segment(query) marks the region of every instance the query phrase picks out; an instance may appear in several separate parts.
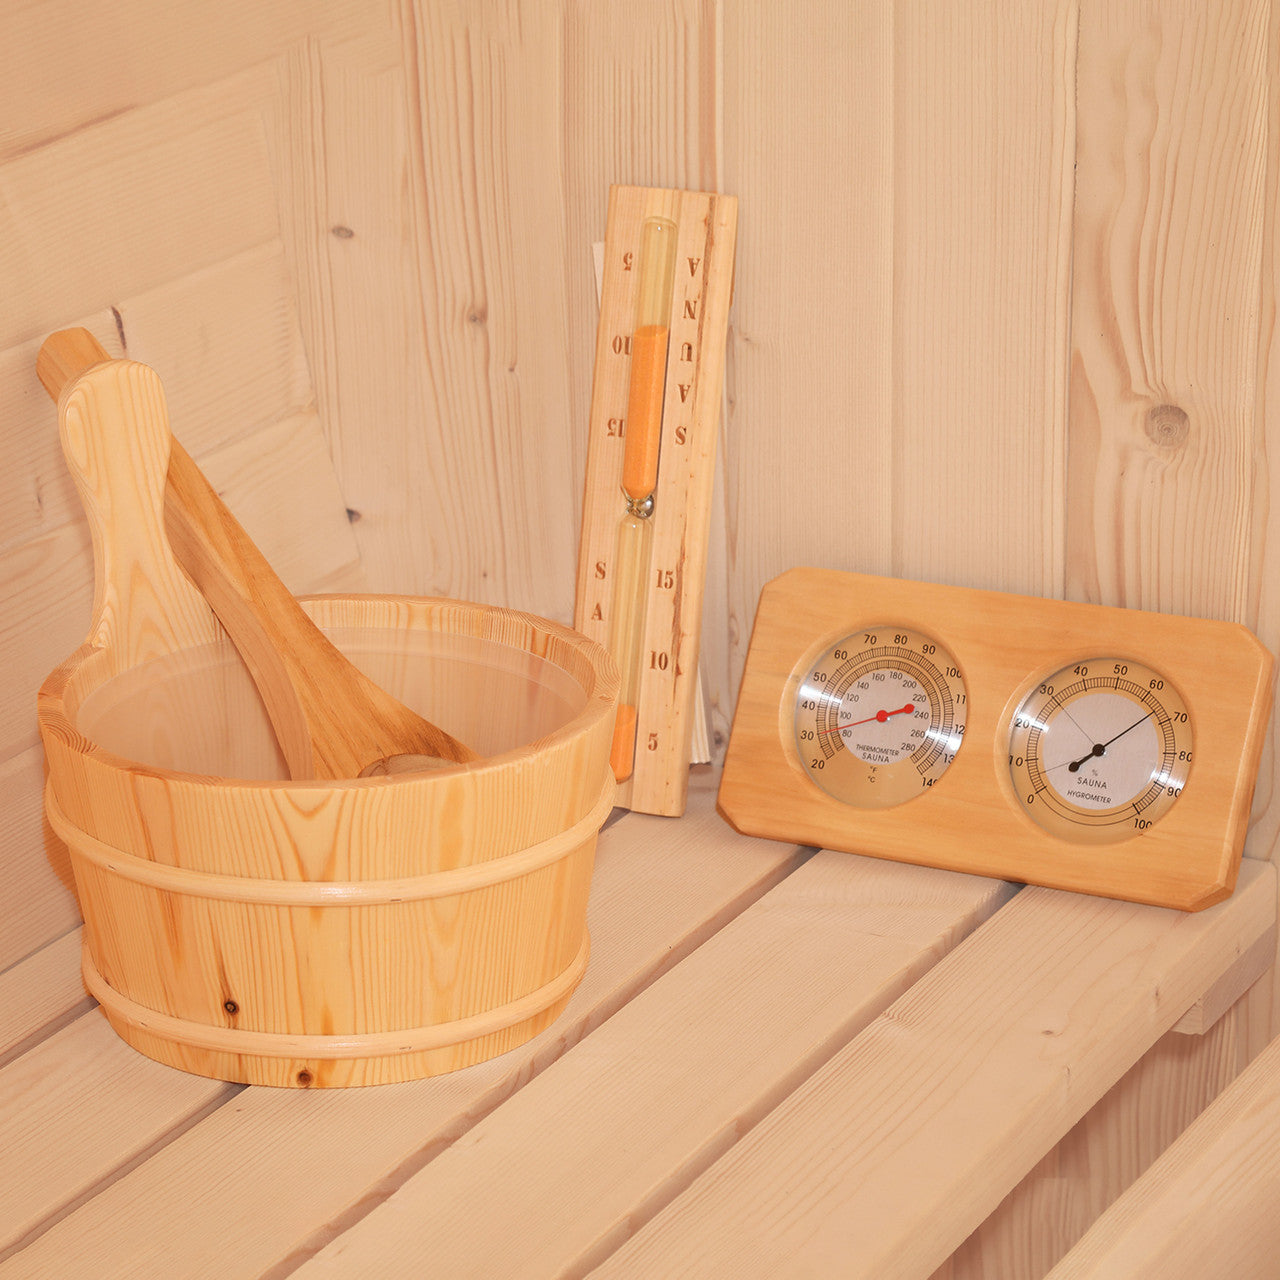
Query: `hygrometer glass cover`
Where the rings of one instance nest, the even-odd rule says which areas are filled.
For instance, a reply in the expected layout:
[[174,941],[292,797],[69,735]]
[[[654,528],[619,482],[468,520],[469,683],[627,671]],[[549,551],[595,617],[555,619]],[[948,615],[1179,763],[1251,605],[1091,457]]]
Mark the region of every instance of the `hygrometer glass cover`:
[[1146,829],[1168,812],[1181,794],[1192,763],[1192,727],[1186,705],[1168,680],[1147,665],[1122,657],[1100,657],[1070,664],[1051,674],[1025,697],[1014,716],[1009,735],[1009,766],[1017,799],[1027,814],[1048,832],[1078,842],[1101,843],[1125,840]]
[[824,650],[800,675],[793,706],[795,738],[801,766],[817,786],[844,803],[863,808],[885,808],[924,794],[946,770],[961,745],[967,713],[965,686],[954,657],[932,637],[908,626],[888,624],[861,629]]

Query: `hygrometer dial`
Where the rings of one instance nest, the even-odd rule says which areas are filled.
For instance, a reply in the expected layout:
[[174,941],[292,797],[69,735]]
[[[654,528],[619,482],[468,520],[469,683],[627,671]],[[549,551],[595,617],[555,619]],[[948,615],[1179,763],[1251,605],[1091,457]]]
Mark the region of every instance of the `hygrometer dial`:
[[1164,675],[1135,660],[1112,656],[1078,661],[1053,672],[1025,697],[1014,716],[1009,735],[1009,765],[1015,792],[1024,811],[1048,832],[1079,842],[1103,843],[1125,840],[1150,827],[1172,808],[1183,791],[1192,763],[1192,728],[1186,704]]
[[945,771],[961,745],[967,713],[965,686],[954,657],[938,641],[914,628],[890,623],[861,629],[832,644],[800,672],[793,707],[795,741],[802,767],[817,786],[844,803],[863,808],[885,808],[923,794]]

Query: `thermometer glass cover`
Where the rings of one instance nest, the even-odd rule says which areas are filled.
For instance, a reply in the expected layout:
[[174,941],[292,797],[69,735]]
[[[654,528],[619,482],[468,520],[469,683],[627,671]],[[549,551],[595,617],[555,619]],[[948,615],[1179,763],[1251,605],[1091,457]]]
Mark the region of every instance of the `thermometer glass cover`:
[[840,801],[860,808],[886,808],[925,794],[944,773],[960,747],[966,724],[967,700],[964,682],[953,656],[932,637],[912,627],[891,623],[860,629],[825,649],[798,674],[793,707],[795,742],[801,766],[816,785]]

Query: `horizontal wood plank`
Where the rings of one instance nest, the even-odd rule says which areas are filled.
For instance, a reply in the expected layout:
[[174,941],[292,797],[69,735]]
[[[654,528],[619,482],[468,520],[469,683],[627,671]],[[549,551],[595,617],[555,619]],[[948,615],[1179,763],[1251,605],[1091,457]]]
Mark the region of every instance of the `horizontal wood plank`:
[[1275,869],[1249,860],[1232,899],[1195,915],[1029,888],[929,973],[597,1271],[599,1276],[755,1276],[838,1274],[846,1279],[927,1276],[947,1257],[1058,1140],[1275,920]]
[[[190,111],[132,112],[0,166],[0,274],[6,278],[8,305],[0,319],[0,346],[18,345],[57,327],[50,318],[90,314],[113,303],[277,238],[278,224],[268,150],[261,117],[256,109],[238,109],[234,97],[220,104],[225,115],[193,100]],[[113,210],[110,225],[103,221],[103,207]]]
[[[133,1280],[204,1275],[213,1257],[221,1280],[257,1278],[276,1267],[284,1274],[374,1207],[457,1137],[805,860],[808,854],[789,845],[738,838],[713,812],[716,776],[705,769],[692,785],[689,811],[680,822],[629,814],[605,828],[600,838],[588,920],[594,947],[587,973],[564,1014],[540,1037],[510,1054],[438,1079],[368,1089],[305,1091],[247,1088],[69,1215],[0,1267],[3,1279],[82,1274]],[[142,1107],[147,1091],[145,1073],[138,1073],[135,1104]],[[181,1220],[182,1232],[156,1231],[156,1222]],[[64,1161],[75,1156],[74,1136],[63,1134]],[[279,1194],[282,1187],[297,1187],[301,1170],[306,1194]],[[228,1230],[228,1223],[252,1223],[252,1230]],[[0,1144],[0,1165],[9,1165],[9,1152]]]
[[1200,1280],[1207,1276],[1230,1276],[1234,1280],[1272,1280],[1280,1253],[1280,1115],[1280,1042],[1278,1038],[1196,1119],[1160,1159],[1103,1215],[1079,1244],[1049,1274],[1048,1280]]
[[336,37],[369,27],[378,8],[349,0],[237,0],[208,9],[179,10],[166,0],[133,0],[124,6],[88,10],[76,0],[37,0],[10,8],[5,14],[6,32],[0,47],[0,157],[23,154],[84,126],[168,96],[191,85],[212,81],[258,62],[311,35],[323,33]]
[[238,1091],[237,1087],[173,1071],[137,1054],[112,1032],[96,1008],[0,1070],[0,1202],[6,1207],[0,1225],[0,1257],[21,1243],[35,1229],[204,1111]]
[[73,1017],[86,1012],[92,1003],[84,988],[79,969],[82,929],[74,928],[31,955],[0,973],[0,1067],[17,1056],[38,1037],[51,1035]]
[[[1003,882],[825,852],[798,870],[417,1175],[389,1201],[297,1273],[301,1277],[376,1275],[386,1280],[435,1272],[452,1276],[540,1277],[584,1274],[678,1192],[1015,891]],[[483,1232],[458,1231],[478,1204],[488,1205]]]

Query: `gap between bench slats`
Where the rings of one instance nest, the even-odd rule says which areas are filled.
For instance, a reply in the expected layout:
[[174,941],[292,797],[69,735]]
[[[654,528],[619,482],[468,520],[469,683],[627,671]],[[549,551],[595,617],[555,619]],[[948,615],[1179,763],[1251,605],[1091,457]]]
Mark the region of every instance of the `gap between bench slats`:
[[[0,1277],[92,1274],[96,1280],[207,1275],[214,1259],[219,1280],[290,1271],[296,1253],[306,1256],[382,1200],[478,1119],[810,856],[792,846],[737,836],[714,814],[714,775],[694,778],[687,815],[681,821],[627,814],[601,834],[588,917],[594,950],[586,976],[562,1017],[531,1044],[487,1063],[437,1079],[363,1089],[316,1092],[247,1088],[120,1178],[111,1181],[112,1158],[125,1165],[133,1149],[118,1138],[94,1158],[102,1184],[96,1196],[60,1217],[68,1195],[57,1179],[38,1179],[50,1221],[44,1234],[0,1265]],[[65,1109],[63,1081],[43,1085],[25,1057],[9,1068],[28,1071],[31,1096],[51,1117],[43,1136],[61,1166],[74,1162],[98,1111],[109,1106],[129,1128],[166,1122],[149,1080],[152,1072],[182,1094],[229,1088],[152,1063],[123,1045],[95,1009],[83,1019],[85,1041],[62,1066],[76,1089],[74,1111]],[[4,1127],[26,1103],[6,1089],[7,1072],[0,1072],[0,1171],[11,1168]],[[103,1066],[125,1054],[120,1070]]]
[[79,925],[0,974],[0,1068],[31,1047],[40,1039],[52,1034],[94,1005],[83,986],[79,965],[82,929]]
[[674,1195],[1015,891],[1002,882],[827,852],[818,854],[423,1170],[384,1205],[296,1274],[298,1279],[326,1276],[534,1278],[583,1274]]
[[1274,1280],[1280,1269],[1280,1041],[1279,1037],[1201,1114],[1133,1186],[1129,1188],[1052,1271],[1045,1280],[1200,1280],[1213,1275],[1237,1280]]
[[79,1202],[107,1176],[130,1163],[234,1093],[237,1086],[186,1075],[142,1057],[112,1033],[96,1008],[46,1039],[0,1071],[0,1258],[29,1236],[53,1214]]
[[1202,913],[1190,914],[1028,888],[929,973],[604,1264],[593,1277],[842,1276],[842,1280],[925,1277],[932,1273],[1055,1143],[1276,919],[1275,873],[1272,865],[1246,859],[1234,897]]

